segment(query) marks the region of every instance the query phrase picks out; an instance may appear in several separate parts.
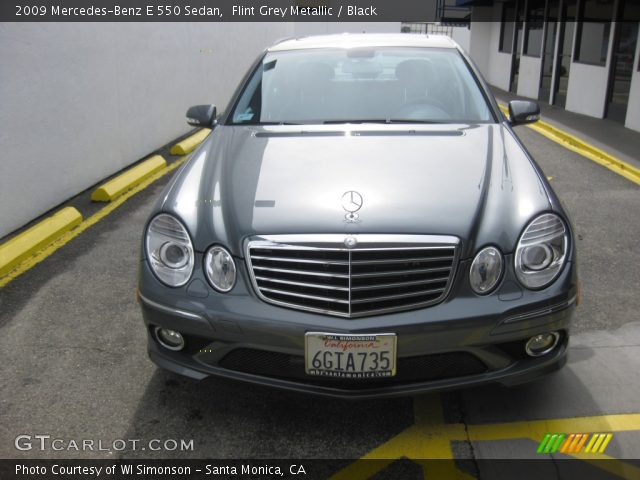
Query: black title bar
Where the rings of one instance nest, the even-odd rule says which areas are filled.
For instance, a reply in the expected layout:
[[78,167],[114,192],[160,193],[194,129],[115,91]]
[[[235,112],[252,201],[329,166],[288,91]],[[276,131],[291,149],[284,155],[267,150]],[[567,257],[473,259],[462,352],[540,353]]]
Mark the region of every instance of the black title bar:
[[341,459],[240,459],[158,460],[150,459],[128,460],[117,459],[109,460],[52,460],[14,459],[0,460],[0,479],[5,480],[74,480],[78,479],[133,480],[157,480],[166,479],[195,480],[218,479],[249,480],[326,480],[335,475],[341,478],[355,478],[375,476],[378,480],[402,480],[424,479],[424,471],[444,472],[434,478],[445,480],[464,473],[468,478],[481,478],[487,480],[512,480],[525,474],[526,478],[549,479],[550,472],[563,478],[586,480],[602,480],[611,478],[611,471],[622,471],[626,468],[637,468],[637,460],[589,459],[588,463],[578,459],[554,458],[550,456],[542,456],[536,460],[513,459],[509,460],[487,459],[442,460],[428,459],[367,460]]
[[421,22],[434,21],[436,12],[435,0],[227,0],[42,0],[3,0],[0,4],[0,21],[83,22],[109,21],[126,22],[166,22],[187,21],[202,22],[319,21],[348,22],[417,21]]
[[[490,8],[494,3],[503,4],[498,0],[459,0],[457,4],[446,3],[458,11],[453,17],[447,16],[443,10],[436,8],[437,0],[1,0],[0,5],[0,22],[299,22],[329,21],[334,22],[431,22],[441,20],[438,15],[446,15],[446,23],[462,25],[475,20],[471,14],[474,8],[489,9],[495,18],[490,19],[483,15],[483,21],[501,21],[501,10]],[[622,9],[622,16],[616,17],[616,21],[640,21],[638,10]],[[611,20],[588,17],[583,22],[610,22]],[[631,3],[638,0],[624,0]]]

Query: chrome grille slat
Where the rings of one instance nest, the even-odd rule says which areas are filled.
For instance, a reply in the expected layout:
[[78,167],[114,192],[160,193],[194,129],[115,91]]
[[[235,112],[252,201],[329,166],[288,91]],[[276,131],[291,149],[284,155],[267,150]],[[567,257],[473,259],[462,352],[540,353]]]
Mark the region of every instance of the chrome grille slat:
[[284,273],[292,273],[301,275],[318,276],[340,278],[349,278],[349,274],[338,274],[322,272],[305,271],[301,270],[289,269],[285,269],[266,267],[258,266],[254,265],[253,268],[256,270],[260,270],[277,272]]
[[428,284],[444,282],[446,283],[449,277],[442,277],[433,279],[412,281],[400,282],[386,283],[382,284],[351,287],[351,290],[355,292],[362,290],[371,290],[389,288],[394,288],[410,286],[426,285]]
[[442,261],[453,260],[453,256],[441,256],[439,257],[415,257],[404,259],[373,260],[353,260],[351,265],[380,265],[397,263],[401,263],[420,262],[420,263],[427,262]]
[[257,256],[253,256],[252,259],[255,260],[262,260],[275,262],[292,263],[301,263],[318,264],[341,265],[348,265],[348,261],[321,260],[309,259],[303,259],[280,257],[273,257]]
[[350,302],[347,300],[342,300],[326,297],[309,295],[296,293],[288,291],[266,288],[262,287],[261,290],[268,292],[276,293],[281,295],[292,296],[311,299],[343,304],[347,304]]
[[269,282],[282,284],[299,286],[307,288],[327,289],[330,290],[349,291],[349,287],[340,287],[331,285],[313,284],[315,283],[297,282],[279,279],[256,276],[256,280],[259,281]]
[[422,246],[414,246],[410,247],[398,247],[392,248],[388,247],[366,248],[359,248],[356,250],[352,250],[355,252],[361,253],[381,251],[385,251],[385,252],[390,250],[394,251],[425,250],[432,250],[444,248],[451,248],[449,247],[444,247]]
[[368,297],[363,299],[351,299],[352,304],[364,303],[376,301],[380,301],[398,298],[402,298],[413,297],[423,295],[429,295],[435,293],[442,293],[446,289],[442,288],[440,289],[424,290],[420,291],[400,294],[393,295]]
[[441,272],[450,270],[451,267],[439,267],[441,268],[423,269],[417,269],[413,270],[409,269],[402,270],[398,270],[383,272],[359,273],[352,273],[350,278],[372,278],[382,276],[392,276],[411,275],[423,273]]
[[349,250],[343,242],[348,235],[331,234],[327,235],[278,235],[250,238],[246,244],[246,259],[251,280],[258,296],[267,302],[291,308],[350,318],[426,307],[443,301],[450,288],[457,265],[459,250],[459,239],[449,236],[411,235],[357,235],[357,245]]

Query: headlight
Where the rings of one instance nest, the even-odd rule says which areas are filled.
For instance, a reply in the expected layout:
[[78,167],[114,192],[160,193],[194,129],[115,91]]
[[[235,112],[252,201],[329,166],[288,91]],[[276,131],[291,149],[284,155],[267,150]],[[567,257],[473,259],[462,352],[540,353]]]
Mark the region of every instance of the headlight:
[[160,281],[171,287],[178,287],[186,284],[191,276],[194,266],[194,253],[191,241],[188,233],[184,226],[173,216],[166,214],[159,214],[150,223],[146,233],[146,251],[152,270]]
[[219,291],[225,293],[231,290],[235,284],[236,276],[236,267],[232,256],[226,249],[220,246],[213,246],[207,251],[204,262],[204,265],[207,278],[214,288]]
[[557,276],[563,267],[566,257],[568,239],[567,232],[564,222],[555,214],[543,214],[536,218],[527,226],[518,243],[515,255],[515,270],[518,280],[526,287],[530,289],[540,289],[550,284]]
[[470,283],[473,290],[479,294],[487,294],[496,286],[501,276],[503,265],[502,253],[496,248],[491,246],[483,249],[478,253],[471,264],[470,273]]

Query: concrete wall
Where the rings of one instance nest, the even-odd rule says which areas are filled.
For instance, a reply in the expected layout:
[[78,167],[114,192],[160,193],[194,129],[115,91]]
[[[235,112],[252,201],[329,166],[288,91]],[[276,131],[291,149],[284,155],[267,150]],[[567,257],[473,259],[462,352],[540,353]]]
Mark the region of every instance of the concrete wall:
[[520,60],[519,74],[518,81],[517,94],[528,98],[537,99],[539,91],[542,60],[536,57],[521,55]]
[[479,14],[486,8],[476,7],[473,11],[473,18],[475,22],[472,26],[470,33],[469,44],[467,51],[482,74],[488,81],[490,57],[489,45],[493,26],[491,22],[481,20],[483,16]]
[[334,22],[297,22],[293,24],[294,35],[315,35],[341,33],[400,33],[401,26],[401,22],[346,22],[342,23]]
[[464,50],[468,52],[470,47],[471,30],[466,27],[454,27],[452,30],[451,38],[459,44]]
[[640,63],[640,38],[637,43],[634,65],[631,84],[630,94],[625,125],[629,128],[640,132],[640,73],[639,69]]
[[[489,74],[487,78],[488,82],[504,90],[509,90],[509,86],[512,58],[511,53],[504,53],[499,51],[500,32],[500,22],[491,22],[491,33],[490,42],[487,48],[489,48]],[[494,6],[494,16],[497,15],[499,4]]]
[[570,111],[598,118],[603,118],[606,98],[608,74],[609,70],[608,67],[596,66],[572,62],[570,70],[566,104],[565,108]]
[[[499,52],[500,22],[496,20],[500,18],[500,2],[488,7],[475,7],[472,11],[472,25],[470,33],[468,52],[488,82],[501,89],[508,90],[512,55]],[[570,111],[598,118],[603,118],[606,104],[607,86],[612,55],[614,32],[612,30],[609,41],[606,66],[591,65],[572,61],[568,83],[566,104],[565,108]],[[542,61],[539,57],[521,55],[517,95],[536,99],[538,95]],[[640,73],[637,66],[640,61],[640,40],[638,40],[625,126],[631,129],[640,131]],[[575,37],[570,44],[574,45]],[[522,47],[522,38],[519,46]],[[578,33],[574,30],[574,36]]]
[[0,147],[3,157],[0,167],[0,238],[190,130],[183,117],[189,105],[213,102],[223,109],[246,69],[263,49],[279,38],[297,35],[344,32],[400,32],[400,22],[331,24],[324,23],[62,23],[0,24]]
[[475,7],[472,11],[472,24],[470,34],[468,52],[478,67],[488,83],[504,90],[509,90],[510,73],[512,58],[511,54],[499,52],[500,24],[501,4],[496,4],[489,7]]
[[293,25],[280,23],[256,23],[251,25],[251,36],[241,24],[174,23],[52,23],[0,24],[0,126],[0,143],[3,159],[0,163],[0,238],[189,130],[184,118],[185,111],[191,104],[212,103],[224,107],[242,75],[261,50],[278,38],[291,35]]
[[[572,53],[572,61],[569,76],[569,82],[567,91],[566,110],[598,118],[603,118],[604,114],[613,45],[612,39],[614,35],[613,28],[610,33],[607,51],[607,61],[605,66],[598,66],[575,62],[575,47],[578,29],[576,28],[574,32],[574,37]],[[601,35],[596,38],[603,38]]]

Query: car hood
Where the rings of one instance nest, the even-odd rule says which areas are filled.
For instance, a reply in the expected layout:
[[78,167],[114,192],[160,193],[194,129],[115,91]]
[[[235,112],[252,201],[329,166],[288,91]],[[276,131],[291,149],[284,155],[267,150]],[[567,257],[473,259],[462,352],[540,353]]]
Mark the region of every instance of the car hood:
[[[202,251],[214,243],[227,245],[235,255],[242,256],[242,243],[247,236],[265,234],[310,233],[386,233],[455,235],[462,241],[464,257],[483,243],[497,244],[506,252],[511,252],[524,225],[534,214],[551,208],[543,177],[505,124],[476,125],[353,125],[248,127],[244,126],[219,126],[193,154],[168,188],[161,209],[180,216],[191,233],[196,250]],[[348,218],[343,199],[345,192],[355,191],[362,197],[362,204],[354,216]]]

